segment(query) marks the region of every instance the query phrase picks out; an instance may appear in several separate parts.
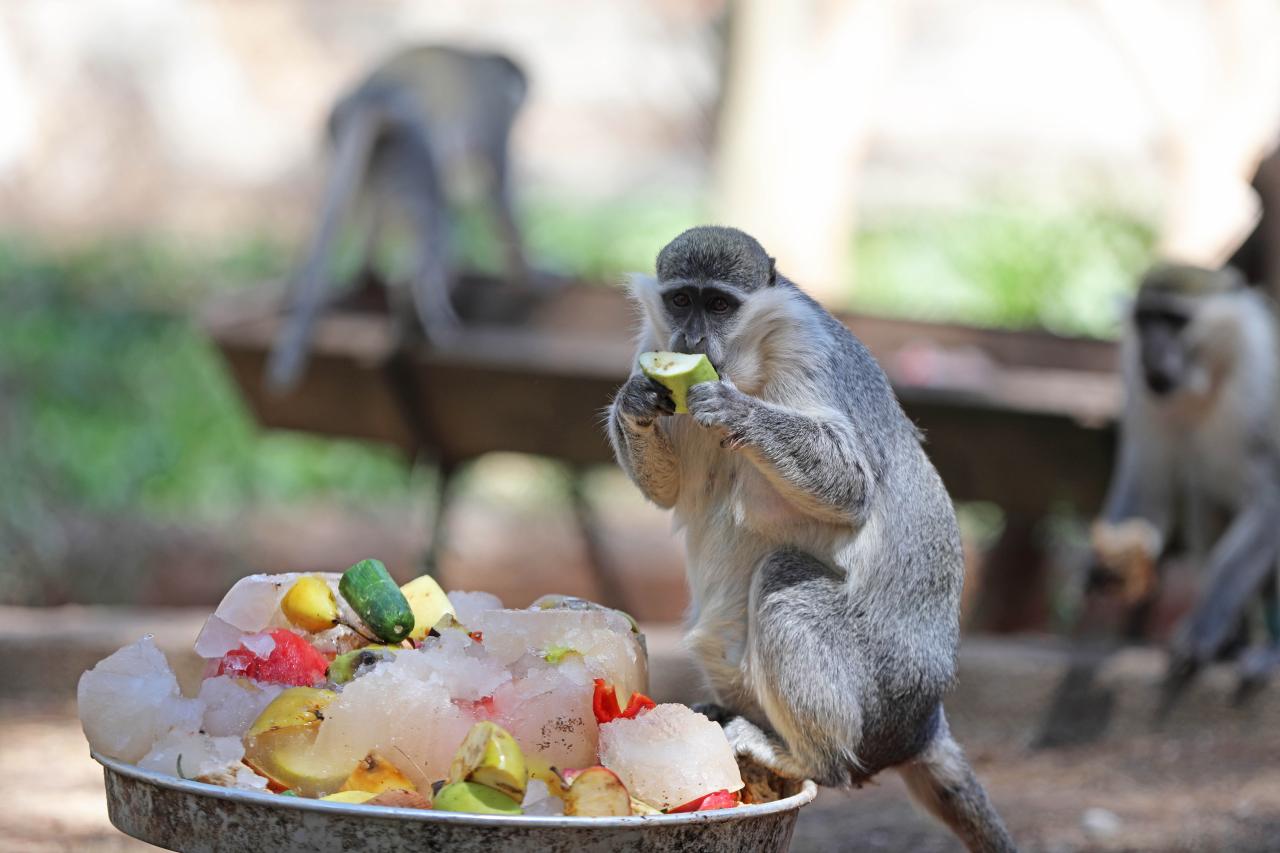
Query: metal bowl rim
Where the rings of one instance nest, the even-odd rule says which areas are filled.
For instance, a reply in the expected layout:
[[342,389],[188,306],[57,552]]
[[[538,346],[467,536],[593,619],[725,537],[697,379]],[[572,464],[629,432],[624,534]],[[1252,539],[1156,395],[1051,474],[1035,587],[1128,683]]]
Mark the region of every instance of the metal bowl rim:
[[769,803],[739,806],[734,808],[676,814],[642,815],[611,817],[579,817],[523,815],[517,816],[487,815],[393,807],[346,804],[299,797],[285,797],[272,793],[224,787],[147,771],[133,765],[91,751],[91,757],[111,773],[150,785],[191,795],[278,808],[302,810],[354,817],[405,820],[420,822],[486,826],[506,828],[622,828],[657,824],[666,827],[687,824],[741,820],[796,810],[812,801],[818,790],[813,780],[805,780],[797,794]]

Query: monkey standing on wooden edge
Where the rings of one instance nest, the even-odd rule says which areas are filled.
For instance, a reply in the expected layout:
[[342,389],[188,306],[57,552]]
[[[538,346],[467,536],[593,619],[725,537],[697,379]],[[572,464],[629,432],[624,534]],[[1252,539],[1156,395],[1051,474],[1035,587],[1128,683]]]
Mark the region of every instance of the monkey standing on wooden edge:
[[842,324],[780,274],[758,241],[733,228],[699,227],[682,233],[658,254],[656,277],[635,276],[631,292],[644,318],[639,349],[705,353],[723,379],[690,388],[687,417],[676,416],[668,391],[636,370],[611,403],[608,430],[619,463],[650,501],[673,510],[686,535],[687,569],[692,599],[687,640],[714,692],[716,704],[700,708],[721,723],[738,753],[792,778],[809,778],[828,786],[859,785],[888,767],[899,770],[917,801],[947,824],[972,851],[1013,851],[1014,844],[949,731],[940,700],[954,683],[963,556],[953,505],[882,371],[868,351]]

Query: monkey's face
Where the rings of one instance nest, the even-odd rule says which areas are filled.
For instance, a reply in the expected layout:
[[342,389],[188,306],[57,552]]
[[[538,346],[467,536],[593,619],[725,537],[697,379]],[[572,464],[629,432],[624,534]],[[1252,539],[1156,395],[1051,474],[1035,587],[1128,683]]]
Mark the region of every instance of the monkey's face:
[[716,369],[721,371],[725,360],[727,343],[735,316],[746,296],[730,284],[713,281],[699,282],[675,281],[660,284],[660,290],[663,310],[670,335],[667,348],[675,352],[705,354]]
[[1171,395],[1185,386],[1195,361],[1192,343],[1188,330],[1192,315],[1190,307],[1173,301],[1140,301],[1133,314],[1134,327],[1138,338],[1140,363],[1144,382],[1148,390],[1157,397]]

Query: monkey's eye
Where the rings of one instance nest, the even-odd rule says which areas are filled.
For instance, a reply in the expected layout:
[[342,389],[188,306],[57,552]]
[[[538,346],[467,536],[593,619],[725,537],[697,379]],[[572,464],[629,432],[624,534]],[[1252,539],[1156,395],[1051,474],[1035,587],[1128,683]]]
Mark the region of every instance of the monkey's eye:
[[688,308],[691,304],[691,298],[685,293],[677,293],[671,298],[671,302],[675,307],[682,308]]
[[728,300],[723,297],[715,297],[708,302],[708,308],[711,312],[719,314],[727,312],[731,306]]

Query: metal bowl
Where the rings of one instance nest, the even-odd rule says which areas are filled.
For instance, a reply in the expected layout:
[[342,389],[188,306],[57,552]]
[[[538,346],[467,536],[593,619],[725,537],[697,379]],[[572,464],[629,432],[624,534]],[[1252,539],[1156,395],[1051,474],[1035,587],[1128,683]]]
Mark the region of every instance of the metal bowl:
[[109,817],[116,828],[142,841],[183,853],[249,853],[353,851],[399,853],[467,853],[591,851],[602,853],[661,853],[665,851],[705,851],[709,853],[741,853],[788,850],[799,810],[817,795],[814,783],[806,780],[796,794],[768,804],[742,806],[731,809],[673,815],[616,817],[495,816],[344,804],[226,788],[150,772],[94,753],[93,758],[103,765]]

